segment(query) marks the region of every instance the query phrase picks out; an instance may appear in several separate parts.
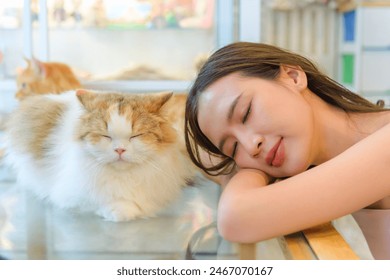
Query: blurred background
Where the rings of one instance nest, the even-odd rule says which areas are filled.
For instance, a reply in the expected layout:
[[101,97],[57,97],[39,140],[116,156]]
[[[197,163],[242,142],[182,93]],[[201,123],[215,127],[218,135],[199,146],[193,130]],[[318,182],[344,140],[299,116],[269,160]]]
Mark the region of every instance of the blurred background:
[[[335,79],[358,92],[369,97],[386,96],[390,94],[390,81],[387,77],[390,70],[390,1],[328,0],[125,0],[0,0],[0,94],[16,91],[14,79],[18,70],[26,66],[23,58],[34,57],[43,61],[56,61],[66,63],[73,69],[84,84],[95,88],[114,87],[126,91],[153,91],[162,89],[187,90],[202,61],[215,50],[233,41],[251,41],[269,43],[301,53],[315,61],[322,70]],[[0,110],[7,110],[8,105],[2,105]]]

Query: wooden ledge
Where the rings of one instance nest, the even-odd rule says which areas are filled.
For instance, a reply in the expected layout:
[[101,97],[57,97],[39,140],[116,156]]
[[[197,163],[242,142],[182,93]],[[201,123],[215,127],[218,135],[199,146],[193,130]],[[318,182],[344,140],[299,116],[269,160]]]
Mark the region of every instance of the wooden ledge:
[[[286,259],[305,260],[356,260],[360,259],[330,222],[325,224],[324,224],[282,237],[281,236],[278,240]],[[256,259],[256,246],[255,242],[250,244],[239,244],[239,258],[243,260]]]
[[333,226],[330,222],[325,224],[304,230],[303,233],[313,251],[316,255],[317,259],[324,260],[355,260],[360,259],[344,239],[339,233]]

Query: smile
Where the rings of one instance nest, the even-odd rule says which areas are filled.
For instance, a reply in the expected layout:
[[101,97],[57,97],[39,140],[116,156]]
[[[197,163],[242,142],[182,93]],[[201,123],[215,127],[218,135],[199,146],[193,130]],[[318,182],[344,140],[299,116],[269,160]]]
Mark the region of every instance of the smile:
[[283,164],[285,157],[284,145],[283,138],[281,138],[268,153],[266,157],[266,163],[271,166],[278,167],[279,167]]

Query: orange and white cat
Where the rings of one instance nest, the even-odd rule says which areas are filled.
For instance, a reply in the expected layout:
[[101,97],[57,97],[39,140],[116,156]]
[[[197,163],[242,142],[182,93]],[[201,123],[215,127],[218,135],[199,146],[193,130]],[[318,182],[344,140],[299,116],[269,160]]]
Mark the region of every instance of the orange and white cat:
[[135,95],[111,93],[99,93],[83,90],[78,90],[56,95],[47,95],[33,96],[24,100],[12,114],[7,127],[6,157],[9,163],[15,168],[19,182],[39,196],[62,208],[77,208],[93,211],[110,221],[125,221],[140,217],[151,217],[179,196],[183,186],[195,176],[195,170],[185,151],[182,128],[185,95],[173,95],[169,93]]
[[15,95],[18,100],[21,100],[29,96],[41,94],[58,94],[67,91],[82,88],[79,81],[69,66],[65,64],[57,62],[43,62],[34,58],[30,60],[26,59],[28,64],[27,67],[19,72],[16,79],[18,90]]

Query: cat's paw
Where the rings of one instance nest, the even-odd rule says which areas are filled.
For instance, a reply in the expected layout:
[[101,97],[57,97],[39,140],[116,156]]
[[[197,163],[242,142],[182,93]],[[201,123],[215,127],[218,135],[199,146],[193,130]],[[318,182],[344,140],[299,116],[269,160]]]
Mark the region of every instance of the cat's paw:
[[139,217],[143,216],[140,210],[137,206],[132,203],[128,202],[130,203],[117,203],[109,205],[105,207],[103,207],[97,211],[96,212],[98,215],[103,217],[106,221],[120,222],[133,220]]

